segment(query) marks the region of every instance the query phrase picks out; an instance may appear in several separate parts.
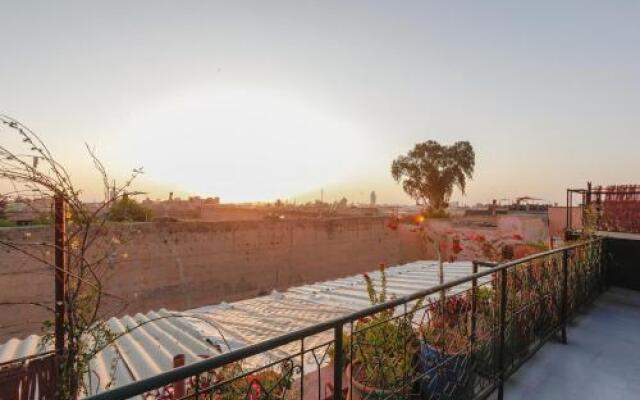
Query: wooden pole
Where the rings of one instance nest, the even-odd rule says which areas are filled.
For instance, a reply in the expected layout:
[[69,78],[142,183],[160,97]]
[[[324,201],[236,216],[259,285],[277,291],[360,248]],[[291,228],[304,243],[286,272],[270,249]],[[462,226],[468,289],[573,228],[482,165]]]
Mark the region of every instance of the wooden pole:
[[[57,367],[65,353],[64,330],[65,301],[66,287],[66,279],[67,267],[65,251],[66,237],[66,223],[65,219],[66,209],[64,199],[59,193],[54,196],[54,238],[55,248],[54,261],[55,267],[54,275],[54,291],[55,295],[54,312],[54,343]],[[56,387],[60,388],[61,382],[59,381],[60,373],[56,366],[57,374],[56,372]]]
[[60,194],[56,194],[54,198],[54,227],[55,257],[54,261],[55,267],[54,276],[55,284],[54,288],[55,292],[55,303],[54,307],[55,315],[54,323],[55,333],[55,352],[58,357],[62,357],[65,349],[64,334],[65,301],[66,287],[66,274],[67,270],[65,253],[66,235],[66,223],[65,219],[66,209],[64,198]]
[[[175,382],[174,383],[174,387],[173,398],[177,400],[181,399],[185,396],[186,392],[185,380],[180,380]],[[173,359],[173,368],[177,368],[181,367],[185,365],[185,354],[176,354]],[[198,377],[195,378],[198,379]]]

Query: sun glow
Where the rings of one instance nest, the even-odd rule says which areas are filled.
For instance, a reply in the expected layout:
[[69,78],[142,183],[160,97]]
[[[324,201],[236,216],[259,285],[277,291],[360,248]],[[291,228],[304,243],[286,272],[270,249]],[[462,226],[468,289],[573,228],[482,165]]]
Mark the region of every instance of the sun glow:
[[226,201],[249,201],[285,198],[301,193],[318,190],[323,185],[340,181],[363,171],[367,153],[367,137],[355,127],[313,108],[271,93],[262,93],[237,90],[208,94],[186,95],[164,102],[154,110],[144,112],[145,117],[131,123],[127,140],[132,156],[144,165],[147,177],[157,182],[166,182],[183,191],[205,195],[219,195]]

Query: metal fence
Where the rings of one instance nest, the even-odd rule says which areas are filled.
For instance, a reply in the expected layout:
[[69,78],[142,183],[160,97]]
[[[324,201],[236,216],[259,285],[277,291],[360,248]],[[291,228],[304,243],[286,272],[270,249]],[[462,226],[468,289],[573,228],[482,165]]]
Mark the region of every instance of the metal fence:
[[14,360],[0,364],[0,399],[24,400],[41,399],[50,399],[54,398],[55,384],[55,358],[52,352],[45,353]]
[[[139,398],[154,399],[245,399],[483,399],[496,392],[502,398],[504,380],[554,335],[566,343],[566,324],[582,307],[589,304],[600,293],[603,283],[602,240],[595,239],[498,265],[491,265],[469,276],[401,298],[387,299],[383,290],[373,291],[370,296],[384,302],[358,312],[179,368],[93,396],[92,400]],[[478,271],[478,263],[474,263],[474,271]]]

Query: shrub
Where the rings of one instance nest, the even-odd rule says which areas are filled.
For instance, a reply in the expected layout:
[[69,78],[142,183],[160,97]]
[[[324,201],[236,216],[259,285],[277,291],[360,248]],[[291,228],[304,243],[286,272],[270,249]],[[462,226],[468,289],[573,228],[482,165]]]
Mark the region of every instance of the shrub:
[[115,203],[109,211],[108,218],[110,221],[123,222],[137,222],[146,221],[151,218],[151,210],[143,206],[135,200],[128,197],[124,197]]

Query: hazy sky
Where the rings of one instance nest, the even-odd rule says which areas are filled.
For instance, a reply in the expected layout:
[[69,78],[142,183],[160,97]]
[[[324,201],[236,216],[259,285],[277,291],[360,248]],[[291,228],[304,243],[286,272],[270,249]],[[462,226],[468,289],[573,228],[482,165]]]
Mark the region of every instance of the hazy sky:
[[88,142],[120,180],[133,167],[144,166],[147,173],[136,188],[151,191],[151,197],[166,197],[168,191],[221,196],[224,201],[300,198],[306,192],[316,197],[323,186],[328,199],[344,196],[362,202],[375,189],[381,202],[410,201],[390,177],[389,162],[416,142],[432,139],[445,143],[469,139],[478,153],[476,174],[463,201],[468,203],[526,195],[562,202],[566,186],[583,186],[587,179],[600,183],[640,182],[640,1],[506,1],[502,2],[348,1],[176,1],[40,2],[0,0],[0,112],[17,117],[42,135],[87,193],[98,192],[83,145]]

